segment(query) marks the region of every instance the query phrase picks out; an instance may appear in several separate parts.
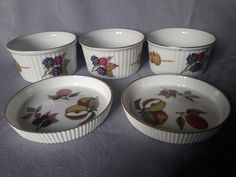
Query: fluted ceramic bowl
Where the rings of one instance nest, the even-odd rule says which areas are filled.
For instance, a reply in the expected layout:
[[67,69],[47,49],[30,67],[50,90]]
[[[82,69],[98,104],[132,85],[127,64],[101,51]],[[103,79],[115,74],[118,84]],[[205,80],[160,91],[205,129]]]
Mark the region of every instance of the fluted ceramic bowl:
[[112,92],[109,86],[100,80],[94,78],[83,76],[75,76],[62,76],[45,79],[27,86],[14,95],[7,104],[5,110],[5,116],[10,126],[21,136],[29,140],[40,143],[62,143],[77,139],[91,132],[101,124],[106,118],[109,112],[112,102]]
[[171,74],[184,75],[194,77],[198,77],[204,70],[209,59],[212,47],[216,40],[214,36],[206,32],[198,30],[193,29],[181,28],[169,28],[155,31],[147,35],[150,69],[156,74]]
[[7,44],[7,48],[10,52],[15,60],[20,73],[23,78],[24,79],[29,82],[35,82],[46,78],[59,76],[64,75],[71,74],[75,72],[77,67],[76,46],[77,39],[75,35],[71,33],[65,32],[41,32],[27,35],[17,38],[11,41]]
[[230,113],[230,105],[228,100],[220,90],[202,81],[190,77],[173,75],[156,75],[152,76],[146,77],[137,80],[132,83],[123,91],[121,101],[127,117],[133,126],[144,134],[155,139],[165,142],[179,144],[185,144],[194,143],[208,139],[216,133],[223,125]]
[[140,65],[141,53],[144,39],[144,35],[137,31],[125,29],[103,29],[101,30],[93,31],[80,37],[79,41],[82,46],[83,51],[88,71],[93,75],[97,77],[109,79],[119,79],[128,77],[135,73],[139,70]]

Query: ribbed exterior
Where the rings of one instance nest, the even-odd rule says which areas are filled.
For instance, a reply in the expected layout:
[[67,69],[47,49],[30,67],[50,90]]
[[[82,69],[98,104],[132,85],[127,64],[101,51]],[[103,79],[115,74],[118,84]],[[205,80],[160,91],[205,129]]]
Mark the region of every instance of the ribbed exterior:
[[[197,77],[204,71],[209,58],[210,57],[207,57],[203,60],[206,60],[202,69],[196,72],[187,71],[183,73],[181,73],[185,68],[187,63],[186,59],[188,56],[189,55],[193,53],[199,53],[207,50],[209,55],[211,51],[211,47],[203,48],[195,48],[192,50],[183,50],[185,49],[179,50],[163,48],[156,46],[155,46],[150,43],[148,45],[148,51],[151,52],[155,52],[159,54],[162,61],[160,65],[154,65],[156,64],[150,62],[150,60],[149,59],[150,67],[151,71],[155,73],[156,74],[179,74],[192,77]],[[169,60],[174,62],[167,62],[164,60]]]
[[[140,62],[136,62],[141,58],[138,57],[141,57],[142,45],[143,45],[141,42],[140,44],[130,48],[119,50],[106,50],[108,51],[102,50],[93,50],[93,49],[82,46],[85,59],[88,71],[93,75],[97,77],[103,78],[114,79],[119,79],[128,77],[132,75],[138,71],[140,66]],[[92,56],[94,55],[100,58],[101,57],[112,57],[110,61],[110,62],[115,64],[119,66],[113,70],[113,77],[109,77],[101,75],[100,75],[96,72],[92,72],[93,64],[92,66],[91,56]]]
[[104,112],[94,119],[80,126],[73,129],[68,130],[60,132],[50,133],[41,133],[27,132],[16,128],[12,126],[13,129],[20,135],[26,139],[27,139],[34,142],[41,143],[51,144],[58,143],[62,143],[71,141],[79,138],[89,133],[98,127],[106,118],[109,112],[111,105],[111,103]]
[[220,127],[207,131],[202,132],[190,133],[177,133],[165,131],[158,129],[150,127],[140,122],[134,118],[125,110],[126,115],[131,124],[138,130],[144,134],[150,137],[164,142],[178,144],[189,144],[199,142],[207,139],[214,135],[220,128]]
[[65,48],[64,50],[60,50],[56,52],[50,52],[49,50],[49,53],[40,55],[22,55],[14,54],[12,53],[13,58],[14,58],[21,68],[20,74],[22,75],[23,79],[24,79],[29,82],[34,82],[47,78],[52,77],[54,76],[49,75],[42,77],[44,75],[45,71],[45,69],[42,63],[45,58],[50,57],[63,56],[63,59],[69,60],[69,62],[66,68],[68,72],[69,73],[63,73],[63,75],[75,73],[77,65],[76,48],[75,44],[74,44],[69,47]]

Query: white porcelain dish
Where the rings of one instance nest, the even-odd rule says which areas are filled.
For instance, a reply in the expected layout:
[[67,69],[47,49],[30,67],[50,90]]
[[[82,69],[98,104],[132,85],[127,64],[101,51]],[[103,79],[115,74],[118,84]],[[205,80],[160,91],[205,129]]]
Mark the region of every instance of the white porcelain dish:
[[198,30],[193,29],[181,28],[169,28],[165,29],[154,31],[147,35],[149,58],[150,67],[153,72],[157,74],[173,74],[184,75],[194,77],[198,77],[204,70],[209,59],[212,47],[216,40],[214,36],[206,32]]
[[10,52],[15,60],[21,75],[26,81],[31,82],[35,82],[46,78],[75,73],[77,66],[76,48],[77,38],[74,34],[66,32],[41,32],[27,35],[17,38],[11,41],[7,44],[7,48]]
[[121,101],[123,107],[128,119],[134,127],[146,135],[155,139],[165,142],[179,144],[185,144],[198,142],[206,139],[214,135],[221,127],[229,115],[230,111],[230,106],[229,102],[222,92],[210,85],[202,81],[191,78],[190,77],[173,75],[157,75],[143,78],[137,80],[132,83],[123,91]]
[[82,46],[83,51],[87,67],[89,72],[93,75],[97,77],[109,79],[119,79],[128,77],[135,73],[139,70],[141,57],[141,53],[144,39],[144,35],[137,31],[126,29],[103,29],[101,30],[93,31],[80,37],[79,41]]
[[43,80],[30,85],[16,93],[8,103],[5,109],[5,117],[12,128],[23,137],[34,142],[45,143],[60,143],[73,140],[83,136],[91,132],[103,122],[108,114],[112,103],[112,93],[110,87],[106,84],[98,79],[82,76],[61,76]]

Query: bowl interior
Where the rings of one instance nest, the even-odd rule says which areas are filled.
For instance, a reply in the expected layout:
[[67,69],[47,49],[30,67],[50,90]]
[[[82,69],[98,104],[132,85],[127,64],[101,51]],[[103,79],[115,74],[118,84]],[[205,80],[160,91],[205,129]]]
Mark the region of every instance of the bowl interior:
[[228,116],[230,108],[229,103],[225,96],[217,89],[204,82],[191,78],[180,76],[163,75],[159,76],[152,76],[141,79],[134,82],[125,89],[122,96],[122,103],[125,109],[132,117],[149,126],[168,131],[181,133],[188,132],[198,132],[208,130],[220,125]]
[[18,129],[31,132],[59,132],[77,127],[97,117],[105,111],[111,103],[112,96],[110,88],[103,82],[93,78],[80,76],[63,76],[44,80],[31,85],[18,92],[9,102],[6,108],[6,117],[10,124]]
[[206,46],[211,44],[215,42],[215,37],[212,35],[206,32],[192,29],[178,28],[170,28],[168,29],[163,29],[155,31],[151,33],[147,36],[147,40],[155,44],[163,46],[172,47],[181,47],[185,48]]
[[7,48],[10,50],[17,51],[40,51],[48,49],[51,49],[64,46],[65,45],[69,44],[76,40],[76,36],[74,34],[65,32],[43,32],[41,33],[36,33],[32,34],[17,38],[11,41],[7,44]]
[[143,41],[144,39],[144,35],[141,33],[137,31],[124,29],[106,29],[102,30],[99,30],[91,32],[80,38],[80,42],[81,44],[89,47],[100,48],[118,48],[125,47],[129,46],[134,45]]

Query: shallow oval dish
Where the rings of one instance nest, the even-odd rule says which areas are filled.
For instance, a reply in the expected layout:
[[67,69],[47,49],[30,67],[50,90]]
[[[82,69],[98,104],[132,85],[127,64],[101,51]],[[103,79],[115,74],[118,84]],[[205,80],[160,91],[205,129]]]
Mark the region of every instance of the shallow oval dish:
[[5,111],[5,116],[10,126],[23,137],[34,142],[45,143],[59,143],[71,141],[90,133],[104,121],[108,114],[112,103],[112,92],[109,86],[100,80],[94,78],[83,76],[59,76],[61,77],[50,78],[37,82],[26,87],[21,90],[12,97],[6,106]]
[[228,100],[220,90],[202,81],[184,76],[170,75],[158,75],[156,76],[150,76],[139,79],[130,84],[122,93],[121,101],[124,110],[128,119],[133,126],[144,134],[155,139],[165,142],[179,144],[185,144],[198,142],[211,137],[219,130],[229,115],[230,111],[230,105]]
[[76,71],[77,67],[77,57],[76,48],[77,38],[74,34],[66,32],[43,32],[30,34],[20,37],[18,37],[10,41],[7,45],[7,49],[9,50],[16,62],[17,67],[23,79],[29,82],[34,82],[51,77],[72,74]]
[[211,51],[216,39],[212,34],[202,31],[194,29],[182,28],[167,28],[151,32],[147,36],[149,56],[149,61],[151,70],[156,74],[171,74],[184,75],[194,77],[198,77],[205,69],[210,57]]
[[111,79],[119,79],[128,77],[132,75],[138,71],[140,66],[141,54],[144,39],[144,35],[137,31],[126,29],[102,29],[100,30],[92,31],[80,37],[79,41],[82,46],[83,52],[85,59],[88,71],[93,75],[100,78]]

